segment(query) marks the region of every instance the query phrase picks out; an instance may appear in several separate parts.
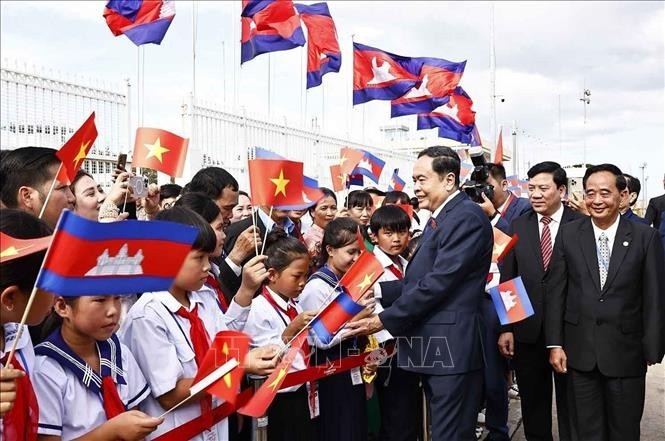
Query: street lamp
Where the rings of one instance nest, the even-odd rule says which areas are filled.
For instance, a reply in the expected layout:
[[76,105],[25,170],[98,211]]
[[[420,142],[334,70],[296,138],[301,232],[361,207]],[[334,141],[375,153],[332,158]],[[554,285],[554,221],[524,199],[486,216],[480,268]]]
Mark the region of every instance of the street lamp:
[[591,91],[585,88],[582,95],[580,99],[583,103],[584,109],[583,132],[583,146],[584,144],[583,153],[583,168],[586,169],[586,134],[587,112],[587,107],[591,101],[590,97],[591,95]]

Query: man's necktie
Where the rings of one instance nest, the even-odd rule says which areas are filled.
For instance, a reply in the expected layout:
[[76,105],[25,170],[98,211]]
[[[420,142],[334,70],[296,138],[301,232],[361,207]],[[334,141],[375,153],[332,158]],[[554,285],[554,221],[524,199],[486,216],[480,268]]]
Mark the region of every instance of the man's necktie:
[[608,242],[608,238],[605,233],[601,233],[598,239],[598,260],[600,279],[600,285],[601,291],[605,284],[607,277],[609,265],[610,257],[610,252]]
[[544,216],[540,219],[543,224],[540,243],[541,253],[544,271],[545,270],[546,272],[549,266],[552,255],[553,249],[552,245],[551,234],[549,226],[552,220],[552,218],[548,216]]

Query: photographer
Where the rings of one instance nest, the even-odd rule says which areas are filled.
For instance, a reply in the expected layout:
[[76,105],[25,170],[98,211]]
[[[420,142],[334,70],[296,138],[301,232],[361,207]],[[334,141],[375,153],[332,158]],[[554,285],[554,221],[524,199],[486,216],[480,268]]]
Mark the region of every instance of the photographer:
[[515,196],[512,192],[508,190],[508,183],[504,166],[500,164],[489,163],[486,165],[487,173],[486,184],[493,187],[493,194],[490,198],[483,192],[481,195],[483,201],[479,203],[481,207],[491,220],[491,224],[503,232],[508,234],[511,221],[530,210],[530,205],[528,199]]

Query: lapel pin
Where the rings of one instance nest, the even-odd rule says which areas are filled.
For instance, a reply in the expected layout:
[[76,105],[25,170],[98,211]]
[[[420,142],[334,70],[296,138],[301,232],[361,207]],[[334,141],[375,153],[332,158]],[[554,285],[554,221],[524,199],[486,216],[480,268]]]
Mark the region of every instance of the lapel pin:
[[630,244],[629,243],[628,241],[624,241],[623,244],[624,247],[626,247]]

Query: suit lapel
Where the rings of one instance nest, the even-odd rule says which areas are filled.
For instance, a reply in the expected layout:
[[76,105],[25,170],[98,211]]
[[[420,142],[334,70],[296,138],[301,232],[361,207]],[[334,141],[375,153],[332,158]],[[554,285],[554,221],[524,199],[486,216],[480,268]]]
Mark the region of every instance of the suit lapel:
[[632,237],[632,228],[631,221],[621,218],[620,218],[610,258],[610,263],[607,278],[602,293],[605,293],[616,275],[627,253]]
[[600,277],[598,265],[597,250],[594,233],[591,224],[591,218],[589,217],[580,225],[580,245],[588,267],[589,272],[596,288],[600,293]]
[[543,265],[542,256],[540,245],[540,237],[538,221],[538,217],[536,212],[531,212],[530,217],[531,217],[530,222],[527,223],[526,237],[524,239],[530,247],[537,262],[539,262],[539,268],[544,271]]

